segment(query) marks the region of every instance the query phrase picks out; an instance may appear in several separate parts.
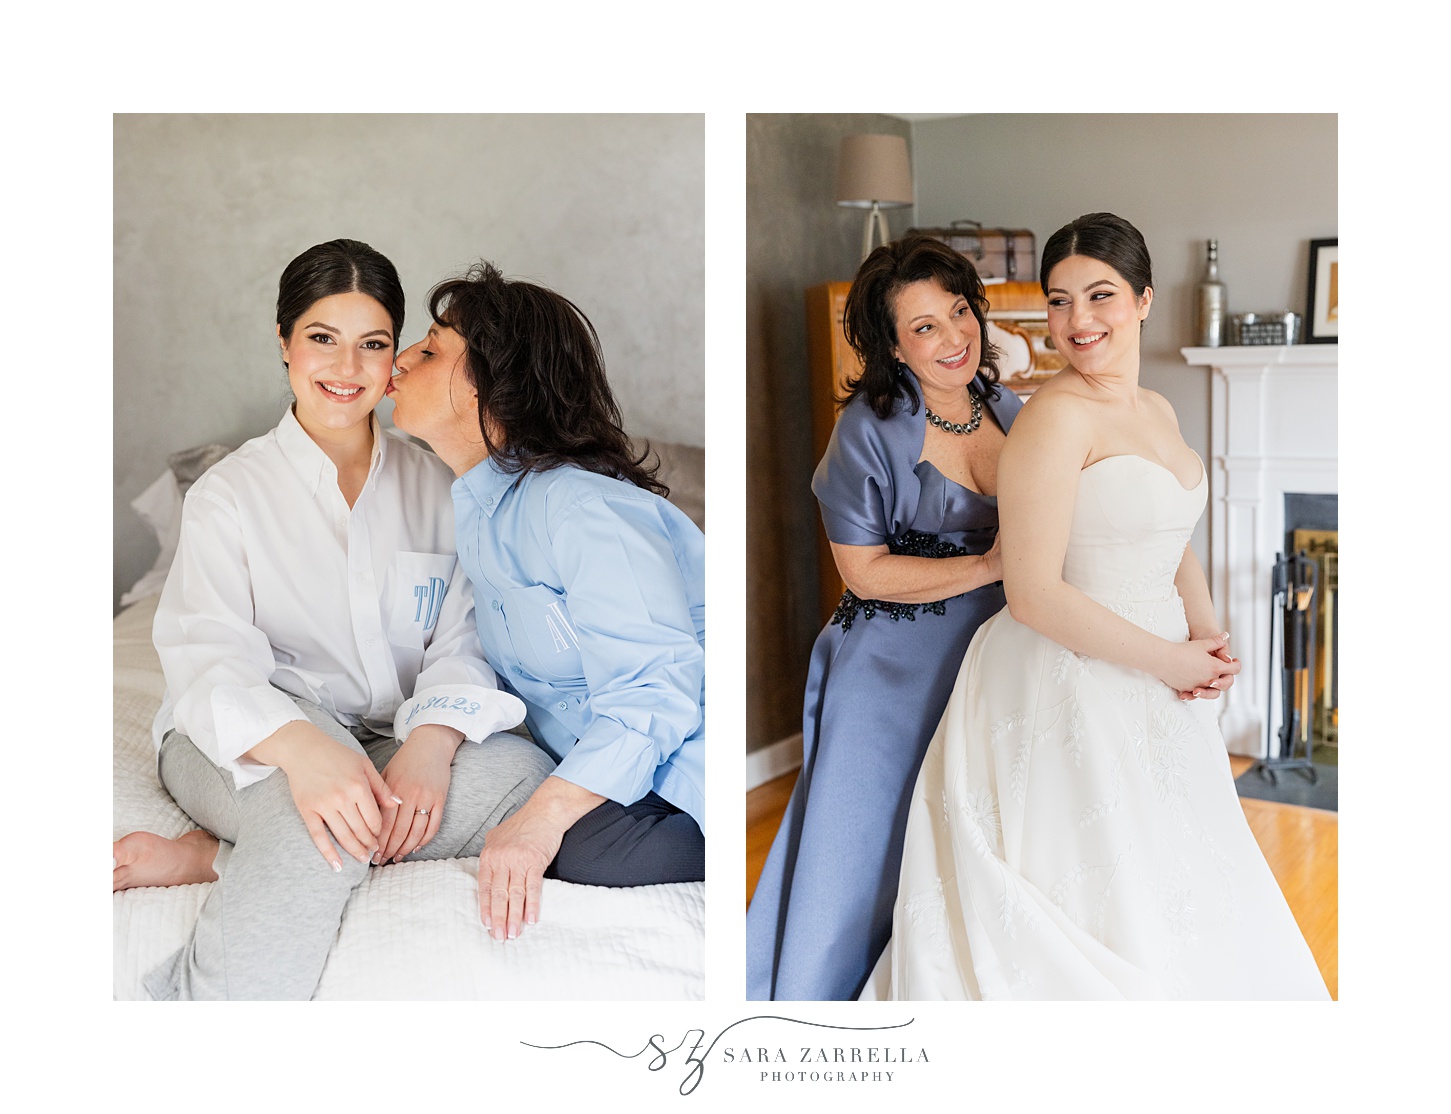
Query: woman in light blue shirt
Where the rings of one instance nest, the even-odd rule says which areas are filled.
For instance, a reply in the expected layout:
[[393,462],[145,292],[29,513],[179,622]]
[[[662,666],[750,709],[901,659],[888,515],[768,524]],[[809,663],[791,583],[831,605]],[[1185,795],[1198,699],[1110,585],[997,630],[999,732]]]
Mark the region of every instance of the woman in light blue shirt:
[[588,319],[567,299],[538,285],[506,279],[490,264],[480,264],[462,278],[445,281],[430,294],[431,327],[426,338],[399,355],[390,389],[396,426],[428,442],[458,478],[453,485],[460,560],[474,588],[479,637],[504,686],[526,702],[528,729],[559,766],[515,815],[491,831],[479,866],[480,912],[496,939],[511,938],[538,918],[542,877],[616,886],[701,880],[704,876],[704,538],[699,529],[667,499],[651,463],[633,453],[605,373],[598,337]]

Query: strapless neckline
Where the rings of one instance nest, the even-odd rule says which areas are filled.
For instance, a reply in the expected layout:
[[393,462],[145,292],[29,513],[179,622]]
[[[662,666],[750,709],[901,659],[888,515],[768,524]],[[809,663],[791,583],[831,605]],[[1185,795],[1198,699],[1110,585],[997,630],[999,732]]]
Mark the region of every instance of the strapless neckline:
[[1192,487],[1185,487],[1178,479],[1176,474],[1166,466],[1137,454],[1118,454],[1105,457],[1086,466],[1081,470],[1085,472],[1109,461],[1130,460],[1137,460],[1170,477],[1181,490],[1187,494],[1195,492],[1203,485],[1207,478],[1207,472],[1201,459],[1196,452],[1196,459],[1200,460],[1201,470],[1201,477]]
[[924,465],[931,469],[942,481],[990,505],[996,505],[998,496],[994,495],[988,495],[959,482],[943,473],[933,462],[925,458],[920,458],[914,468]]

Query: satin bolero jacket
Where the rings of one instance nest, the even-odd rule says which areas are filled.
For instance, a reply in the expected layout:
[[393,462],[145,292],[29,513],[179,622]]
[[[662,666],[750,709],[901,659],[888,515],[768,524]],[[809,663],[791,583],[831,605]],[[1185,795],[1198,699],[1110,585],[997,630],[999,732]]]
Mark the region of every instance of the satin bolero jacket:
[[[814,474],[811,488],[819,503],[826,533],[833,544],[861,546],[882,546],[912,530],[934,535],[982,532],[983,527],[964,526],[960,504],[965,495],[975,503],[996,507],[996,498],[972,492],[944,476],[930,463],[921,459],[926,423],[925,405],[918,399],[914,413],[910,399],[899,398],[888,418],[879,419],[863,396],[858,395],[842,410],[825,453]],[[993,388],[978,374],[973,386],[985,399],[984,406],[1006,433],[1023,403],[1010,389],[1000,384]],[[995,517],[981,551],[988,549],[996,526]]]
[[555,775],[625,805],[652,791],[690,814],[704,831],[704,536],[673,503],[627,482],[564,465],[546,471],[508,474],[488,458],[453,483],[459,557],[472,584],[479,637],[505,688],[524,699],[530,733],[559,762]]

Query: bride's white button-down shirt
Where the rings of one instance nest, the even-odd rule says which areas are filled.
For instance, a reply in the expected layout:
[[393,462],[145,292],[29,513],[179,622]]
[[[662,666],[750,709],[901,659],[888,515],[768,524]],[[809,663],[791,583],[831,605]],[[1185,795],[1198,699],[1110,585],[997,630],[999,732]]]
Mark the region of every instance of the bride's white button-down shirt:
[[518,697],[501,690],[477,638],[472,590],[456,558],[450,470],[430,452],[382,432],[374,419],[374,449],[367,482],[350,510],[338,486],[336,468],[289,411],[272,432],[248,442],[205,473],[186,494],[178,551],[158,604],[153,634],[168,688],[152,732],[157,747],[171,727],[188,737],[242,788],[267,776],[274,768],[241,756],[289,721],[306,718],[287,693],[314,701],[347,727],[360,726],[403,740],[418,723],[447,723],[475,742],[522,721],[525,709]]

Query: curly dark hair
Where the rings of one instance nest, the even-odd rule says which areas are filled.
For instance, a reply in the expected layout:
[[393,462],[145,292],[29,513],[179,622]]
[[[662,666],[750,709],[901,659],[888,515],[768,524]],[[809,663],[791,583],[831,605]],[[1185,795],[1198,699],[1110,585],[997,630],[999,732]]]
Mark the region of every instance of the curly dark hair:
[[[509,473],[541,471],[572,464],[592,472],[621,479],[665,497],[669,489],[655,478],[661,464],[647,447],[637,456],[622,426],[622,415],[606,378],[602,351],[594,326],[574,303],[543,286],[506,278],[489,262],[480,262],[461,277],[442,281],[429,294],[429,311],[435,322],[458,331],[465,341],[468,379],[477,392],[480,424],[488,454]],[[491,427],[503,438],[500,445],[490,437]]]
[[864,395],[878,417],[886,419],[899,398],[907,398],[914,414],[921,399],[914,379],[892,353],[898,342],[895,312],[897,296],[904,287],[919,281],[934,280],[948,292],[964,296],[982,332],[981,358],[978,371],[997,393],[999,350],[988,341],[986,322],[988,302],[983,285],[970,260],[938,239],[920,234],[911,234],[874,250],[861,265],[851,287],[844,309],[844,335],[862,363],[862,375],[847,382],[847,394],[837,402],[843,407],[859,394]]
[[1050,237],[1044,247],[1040,269],[1040,285],[1046,296],[1050,272],[1057,264],[1072,255],[1084,256],[1109,265],[1120,274],[1133,290],[1136,297],[1142,297],[1144,290],[1153,285],[1151,262],[1145,241],[1138,229],[1126,220],[1111,213],[1092,213],[1083,215],[1059,229]]

